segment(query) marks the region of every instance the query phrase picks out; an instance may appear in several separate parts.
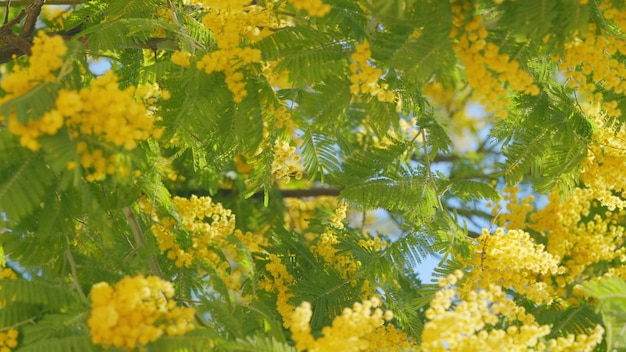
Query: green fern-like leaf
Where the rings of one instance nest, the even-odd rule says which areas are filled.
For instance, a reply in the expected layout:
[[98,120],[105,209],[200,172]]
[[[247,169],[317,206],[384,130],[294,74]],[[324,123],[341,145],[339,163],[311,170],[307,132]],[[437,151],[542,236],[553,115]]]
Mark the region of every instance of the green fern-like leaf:
[[428,219],[433,216],[437,205],[437,199],[436,192],[423,177],[418,176],[414,176],[403,179],[397,180],[386,178],[373,179],[359,184],[347,186],[341,193],[342,197],[365,209],[372,209],[380,207],[389,210],[397,210],[404,211],[407,218],[413,221],[420,221]]
[[33,210],[40,205],[42,200],[46,194],[49,186],[53,183],[52,175],[46,166],[45,161],[41,158],[39,154],[32,153],[17,145],[14,137],[10,135],[6,129],[0,132],[0,151],[4,156],[0,162],[2,169],[2,173],[0,173],[0,209],[6,216],[9,221],[18,221],[24,217],[32,213]]
[[66,287],[56,284],[49,283],[37,280],[25,280],[21,279],[15,280],[7,279],[3,279],[0,283],[1,288],[0,293],[0,299],[4,300],[10,304],[18,304],[22,303],[31,304],[42,304],[51,309],[59,309],[64,308],[76,302],[76,298],[73,295]]
[[54,82],[46,82],[36,86],[25,93],[7,101],[0,105],[0,115],[7,117],[11,115],[14,111],[18,121],[23,124],[27,124],[31,118],[37,119],[42,116],[45,112],[51,110],[54,105],[57,89],[58,91],[58,83]]
[[22,352],[82,352],[99,351],[91,342],[89,336],[76,335],[78,336],[70,336],[55,338],[50,338],[36,343],[20,346],[19,351]]
[[340,167],[338,153],[338,147],[334,140],[323,134],[315,134],[308,128],[303,135],[303,143],[301,147],[303,165],[310,179],[315,179],[319,175],[321,182],[324,182],[325,175],[339,173]]
[[249,336],[244,339],[238,339],[232,342],[228,342],[224,347],[230,351],[253,352],[295,352],[297,351],[295,347],[291,346],[284,342],[280,342],[270,336],[254,335],[256,336]]
[[620,278],[605,278],[598,281],[588,281],[583,284],[583,290],[589,295],[599,300],[598,301],[596,310],[601,313],[604,324],[607,344],[610,349],[621,350],[626,349],[626,281]]

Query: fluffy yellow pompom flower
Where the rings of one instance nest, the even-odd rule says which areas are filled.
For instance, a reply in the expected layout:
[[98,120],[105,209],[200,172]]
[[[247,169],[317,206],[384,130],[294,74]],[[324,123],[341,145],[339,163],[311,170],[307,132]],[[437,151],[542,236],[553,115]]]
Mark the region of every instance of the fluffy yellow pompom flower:
[[320,0],[288,0],[288,3],[290,3],[298,10],[304,10],[308,12],[310,16],[320,17],[324,17],[328,13],[329,13],[331,9],[330,5],[326,4]]
[[335,351],[349,352],[354,351],[373,351],[402,349],[410,351],[412,347],[407,335],[397,330],[391,325],[384,326],[385,322],[393,319],[393,313],[389,311],[384,311],[380,308],[382,301],[375,296],[370,299],[355,303],[351,308],[345,308],[340,315],[334,318],[331,326],[327,326],[322,329],[323,336],[317,339],[312,338],[309,322],[312,316],[312,308],[309,302],[303,302],[299,307],[295,308],[291,317],[290,329],[298,351],[306,350],[310,352]]
[[175,64],[184,67],[189,67],[190,63],[191,53],[187,52],[175,51],[172,55],[171,61]]
[[486,287],[490,284],[496,284],[506,288],[511,288],[538,303],[551,303],[556,295],[551,286],[538,279],[544,276],[549,276],[561,273],[566,269],[559,266],[560,260],[548,252],[543,245],[537,244],[533,241],[528,233],[517,230],[510,230],[506,234],[502,228],[498,228],[495,233],[491,234],[484,228],[482,235],[477,240],[476,252],[468,264],[474,268],[466,281],[465,289],[473,290],[478,287]]
[[133,277],[126,277],[112,287],[107,282],[101,282],[93,286],[90,294],[92,311],[88,323],[93,344],[102,344],[106,349],[110,346],[132,350],[154,341],[165,334],[170,336],[183,335],[193,329],[194,312],[192,308],[177,307],[172,299],[174,295],[172,284],[157,277],[151,276],[145,277],[140,275]]
[[9,328],[8,330],[0,332],[0,352],[9,352],[13,349],[18,346],[17,338],[19,334],[17,330],[13,328]]
[[592,351],[602,340],[603,328],[598,325],[589,335],[583,334],[576,335],[572,334],[547,341],[546,336],[550,334],[551,328],[547,325],[539,325],[533,316],[507,296],[500,286],[493,285],[461,295],[447,284],[434,297],[425,313],[427,319],[422,334],[422,350],[431,352],[468,351],[519,351],[536,350],[543,351],[547,349],[551,351]]
[[296,148],[289,145],[289,143],[283,140],[277,140],[275,143],[273,148],[274,156],[271,167],[271,171],[277,179],[279,179],[288,184],[292,176],[299,180],[302,178],[304,169],[300,161],[300,156],[296,152]]
[[379,84],[378,81],[383,75],[383,71],[371,65],[369,61],[371,57],[370,47],[368,42],[364,42],[356,46],[356,51],[351,55],[353,62],[349,68],[352,73],[350,79],[352,84],[350,90],[353,95],[358,95],[359,93],[368,94],[375,97],[382,102],[392,102],[396,98],[392,91],[388,90],[386,84]]

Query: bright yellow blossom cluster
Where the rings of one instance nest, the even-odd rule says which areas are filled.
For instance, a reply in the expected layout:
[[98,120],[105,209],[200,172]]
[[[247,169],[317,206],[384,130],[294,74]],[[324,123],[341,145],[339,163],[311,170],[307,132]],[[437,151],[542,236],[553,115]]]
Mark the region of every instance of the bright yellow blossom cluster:
[[285,205],[286,209],[284,216],[284,222],[287,229],[290,230],[304,234],[309,226],[307,221],[315,216],[315,211],[317,208],[332,209],[337,206],[337,198],[329,196],[321,196],[310,199],[292,198],[285,198],[283,201]]
[[265,61],[263,64],[263,74],[271,86],[281,89],[282,88],[287,88],[291,86],[289,79],[289,74],[288,70],[284,69],[278,71],[277,66],[282,60],[278,60],[274,61]]
[[343,222],[346,218],[347,206],[346,202],[340,202],[334,212],[330,217],[329,222],[330,227],[325,232],[320,235],[315,244],[310,247],[311,252],[318,257],[323,258],[327,265],[333,267],[339,271],[342,277],[347,279],[353,277],[361,263],[354,258],[351,252],[340,252],[336,245],[340,242],[335,234],[336,230],[340,230],[344,228]]
[[304,10],[312,16],[319,17],[324,17],[331,9],[330,5],[326,4],[321,0],[288,0],[287,2],[291,4],[298,10]]
[[0,270],[0,279],[17,279],[17,276],[15,272],[10,268],[4,268]]
[[227,50],[219,50],[203,56],[201,60],[197,62],[197,68],[202,69],[208,74],[215,72],[224,72],[225,76],[225,81],[229,89],[232,93],[234,102],[241,102],[247,95],[247,91],[243,80],[245,76],[243,72],[236,70],[245,65],[255,62],[259,62],[261,58],[260,53],[257,49],[245,48],[231,48]]
[[[61,36],[48,36],[41,32],[33,39],[32,54],[29,59],[30,66],[24,67],[16,65],[11,73],[5,76],[0,83],[0,87],[7,94],[0,99],[0,104],[25,94],[39,84],[43,82],[52,82],[56,77],[55,73],[63,64],[63,56],[67,53],[67,48]],[[8,128],[11,133],[20,137],[20,145],[35,151],[41,147],[37,140],[44,135],[54,135],[63,125],[63,119],[58,112],[49,112],[37,120],[32,119],[26,122],[19,121],[16,113],[12,112],[10,116],[0,116],[0,122],[8,120]]]
[[380,308],[382,301],[375,296],[370,299],[355,303],[352,308],[345,308],[340,315],[334,318],[331,326],[327,326],[322,329],[322,336],[316,339],[311,335],[311,328],[309,324],[312,316],[312,308],[309,302],[304,302],[295,309],[291,317],[290,329],[292,333],[292,338],[296,344],[296,348],[300,351],[306,350],[310,352],[335,351],[374,351],[404,349],[411,348],[408,336],[402,332],[397,330],[391,325],[385,326],[385,321],[390,321],[394,314],[390,311],[384,311]]
[[384,84],[380,85],[378,81],[382,77],[383,73],[381,69],[377,68],[370,64],[371,52],[368,42],[364,42],[356,46],[356,50],[351,57],[353,61],[349,67],[351,73],[350,80],[352,84],[349,89],[353,95],[357,95],[361,93],[377,97],[380,102],[393,102],[395,98],[394,93],[388,89],[388,85]]
[[287,141],[278,139],[275,143],[273,149],[274,155],[271,166],[271,171],[277,179],[279,179],[285,183],[288,183],[292,177],[298,180],[302,178],[304,169],[300,161],[300,155],[296,154],[296,147],[290,146]]
[[[26,122],[19,121],[17,115],[13,112],[8,119],[8,128],[11,133],[20,137],[20,145],[37,152],[41,147],[39,139],[44,136],[57,134],[63,127],[67,127],[72,136],[79,140],[76,146],[81,165],[90,172],[86,177],[88,181],[96,181],[104,179],[107,174],[127,175],[129,171],[128,161],[123,160],[123,155],[107,148],[95,147],[90,149],[90,145],[107,145],[129,151],[135,149],[138,143],[158,134],[153,125],[155,120],[144,102],[153,97],[146,89],[130,87],[120,91],[115,75],[110,71],[91,81],[89,85],[79,90],[61,89],[55,99],[55,107],[36,119],[33,118]],[[24,94],[41,82],[51,81],[56,78],[54,72],[62,66],[67,47],[61,37],[39,34],[34,41],[28,68],[16,66],[13,72],[3,79],[0,85],[8,94],[0,100],[0,104],[8,100]],[[70,170],[78,166],[72,161],[67,166]],[[7,118],[0,115],[0,120]]]
[[546,325],[539,325],[533,315],[526,312],[524,308],[519,306],[497,285],[488,285],[487,288],[468,292],[461,297],[450,285],[444,285],[443,289],[436,293],[425,313],[428,320],[425,324],[422,334],[422,350],[432,352],[457,351],[524,351],[528,350],[547,351],[592,351],[601,341],[604,330],[599,325],[588,334],[570,335],[546,341],[545,337],[550,333],[550,327]]
[[132,277],[126,277],[117,283],[113,287],[104,281],[94,285],[91,290],[90,297],[92,310],[88,322],[93,343],[102,345],[106,348],[113,346],[117,348],[124,348],[129,351],[155,341],[164,334],[171,336],[183,335],[194,328],[194,312],[193,308],[178,307],[173,299],[175,293],[171,283],[154,276],[147,276],[140,275]]
[[[187,268],[200,263],[212,267],[230,291],[235,291],[239,289],[244,268],[240,266],[232,267],[229,261],[225,259],[224,254],[227,253],[229,258],[236,262],[242,260],[242,254],[234,242],[227,240],[232,234],[241,239],[262,240],[249,234],[245,234],[235,231],[235,215],[219,203],[215,203],[208,197],[198,197],[194,195],[189,198],[173,197],[172,202],[180,218],[184,234],[177,230],[178,224],[176,220],[168,216],[160,217],[153,214],[155,222],[151,229],[156,238],[160,251],[166,254],[169,259],[173,260],[175,265],[180,268]],[[140,205],[145,213],[150,213],[150,208],[144,199]]]
[[128,174],[129,166],[125,164],[120,153],[110,152],[100,147],[91,147],[87,140],[90,135],[98,139],[99,144],[110,145],[128,151],[134,150],[140,142],[144,141],[153,136],[158,137],[159,131],[154,128],[155,118],[144,103],[137,96],[143,100],[151,99],[154,94],[146,87],[135,88],[131,87],[121,90],[118,85],[116,76],[110,71],[90,82],[90,86],[84,87],[80,91],[60,90],[56,102],[56,110],[65,118],[65,122],[74,137],[84,139],[77,143],[77,151],[80,155],[80,162],[82,167],[93,171],[86,177],[90,182],[104,179],[108,175],[116,173],[123,175]]
[[276,109],[272,106],[270,106],[266,109],[266,113],[270,116],[273,116],[275,119],[275,126],[280,129],[285,127],[285,133],[288,135],[292,135],[299,126],[292,121],[291,115],[287,107],[281,106]]
[[487,204],[491,208],[491,212],[498,225],[510,229],[521,229],[526,225],[529,215],[534,209],[532,202],[534,201],[534,197],[532,194],[520,200],[518,199],[520,190],[519,184],[514,186],[505,186],[502,191],[502,203],[504,203],[504,208],[499,204]]
[[594,123],[597,127],[594,132],[587,157],[582,162],[582,170],[580,175],[580,179],[588,189],[592,190],[594,198],[600,201],[601,205],[607,207],[610,211],[626,209],[626,176],[624,172],[620,172],[626,162],[626,149],[624,145],[626,138],[626,131],[622,128],[617,132],[603,120],[603,116],[599,114],[595,114]]
[[190,62],[191,54],[192,53],[184,51],[180,51],[176,50],[172,55],[171,59],[174,64],[184,67],[188,67],[190,66]]
[[[242,44],[246,45],[257,41],[272,33],[270,29],[278,27],[278,21],[270,9],[255,5],[249,5],[250,1],[237,1],[203,0],[203,5],[210,10],[204,17],[201,23],[212,32],[218,49],[206,55],[196,64],[198,69],[202,69],[208,74],[215,72],[224,72],[226,84],[232,93],[235,102],[241,102],[247,94],[244,81],[245,76],[242,68],[251,63],[261,62],[261,52],[257,49],[239,46]],[[178,64],[187,62],[179,54],[172,58]]]
[[531,75],[519,67],[519,63],[505,54],[500,53],[499,47],[493,43],[487,41],[488,37],[488,32],[480,16],[468,16],[474,9],[471,2],[455,0],[452,7],[453,15],[453,26],[450,36],[458,39],[453,48],[463,63],[468,82],[477,94],[479,98],[479,102],[496,115],[502,117],[507,117],[506,107],[509,103],[507,96],[507,88],[515,92],[532,95],[539,95],[539,89]]
[[13,349],[18,345],[17,339],[19,334],[17,330],[13,328],[9,328],[8,330],[4,331],[0,330],[0,352],[9,352]]
[[[571,87],[590,94],[583,95],[583,99],[602,103],[603,110],[611,117],[619,117],[621,113],[615,100],[607,101],[604,95],[598,88],[620,94],[626,93],[626,82],[624,78],[626,74],[626,66],[615,57],[626,54],[626,44],[622,39],[621,34],[615,35],[598,28],[595,24],[590,24],[587,31],[576,37],[566,44],[564,53],[562,57],[554,56],[555,60],[559,61],[559,69],[563,71],[568,80],[567,84]],[[611,1],[602,1],[599,7],[602,11],[603,21],[615,23],[622,31],[626,26],[626,21],[623,11],[617,9],[613,6]]]
[[374,251],[379,251],[385,248],[389,244],[388,242],[383,240],[379,237],[375,237],[374,239],[362,240],[359,241],[359,245],[365,248],[368,248]]
[[[0,280],[3,279],[10,279],[14,280],[18,278],[16,274],[12,269],[8,268],[2,268],[4,269],[0,269]],[[6,301],[4,300],[0,300],[0,309],[6,306]]]
[[545,278],[549,285],[557,290],[558,295],[567,299],[573,294],[579,295],[571,289],[576,283],[590,279],[598,275],[589,270],[591,266],[602,261],[610,262],[617,259],[624,265],[626,264],[626,250],[623,246],[624,227],[615,224],[623,212],[606,212],[604,216],[596,215],[587,221],[582,218],[589,215],[589,210],[595,201],[593,189],[576,188],[566,201],[560,200],[557,192],[553,192],[548,196],[549,202],[545,207],[532,215],[530,228],[548,237],[546,248],[549,253],[560,260],[563,266],[567,269],[563,274],[553,278]]
[[290,318],[295,308],[288,300],[295,296],[288,287],[293,283],[294,278],[288,271],[286,266],[282,263],[281,258],[274,254],[269,254],[269,261],[265,266],[266,271],[271,275],[271,278],[267,278],[259,284],[261,288],[268,292],[277,291],[277,299],[276,303],[277,309],[283,320],[283,326],[289,329],[291,322]]
[[551,286],[537,278],[545,276],[550,276],[562,273],[566,269],[559,266],[560,258],[549,254],[543,245],[535,243],[527,232],[516,230],[509,230],[506,234],[502,228],[498,228],[495,233],[489,234],[488,229],[483,229],[482,235],[478,237],[475,253],[466,265],[473,268],[468,277],[463,288],[464,291],[469,291],[494,284],[506,288],[512,288],[517,292],[524,295],[538,304],[546,303],[551,305],[556,295]]

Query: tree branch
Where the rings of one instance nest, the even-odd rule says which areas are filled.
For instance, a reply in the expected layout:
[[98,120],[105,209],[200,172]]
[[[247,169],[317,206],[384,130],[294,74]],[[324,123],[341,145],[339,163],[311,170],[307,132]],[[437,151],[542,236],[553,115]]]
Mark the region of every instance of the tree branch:
[[[31,55],[31,44],[30,40],[32,37],[36,22],[45,0],[34,0],[28,7],[23,10],[13,19],[3,24],[0,28],[0,41],[6,43],[11,47],[9,51],[11,55],[15,54],[15,49],[27,55]],[[20,22],[23,18],[27,18],[19,36],[13,33],[12,28]],[[10,3],[4,2],[8,5]]]

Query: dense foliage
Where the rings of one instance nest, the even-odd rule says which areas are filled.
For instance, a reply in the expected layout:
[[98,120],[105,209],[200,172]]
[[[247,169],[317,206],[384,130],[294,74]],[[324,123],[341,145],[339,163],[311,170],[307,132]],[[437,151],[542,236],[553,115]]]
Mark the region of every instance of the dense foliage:
[[[448,351],[581,351],[626,349],[626,247],[624,239],[626,199],[626,109],[626,2],[618,0],[143,0],[23,1],[4,1],[5,19],[0,31],[0,331],[0,351]],[[423,264],[436,258],[435,270]]]

